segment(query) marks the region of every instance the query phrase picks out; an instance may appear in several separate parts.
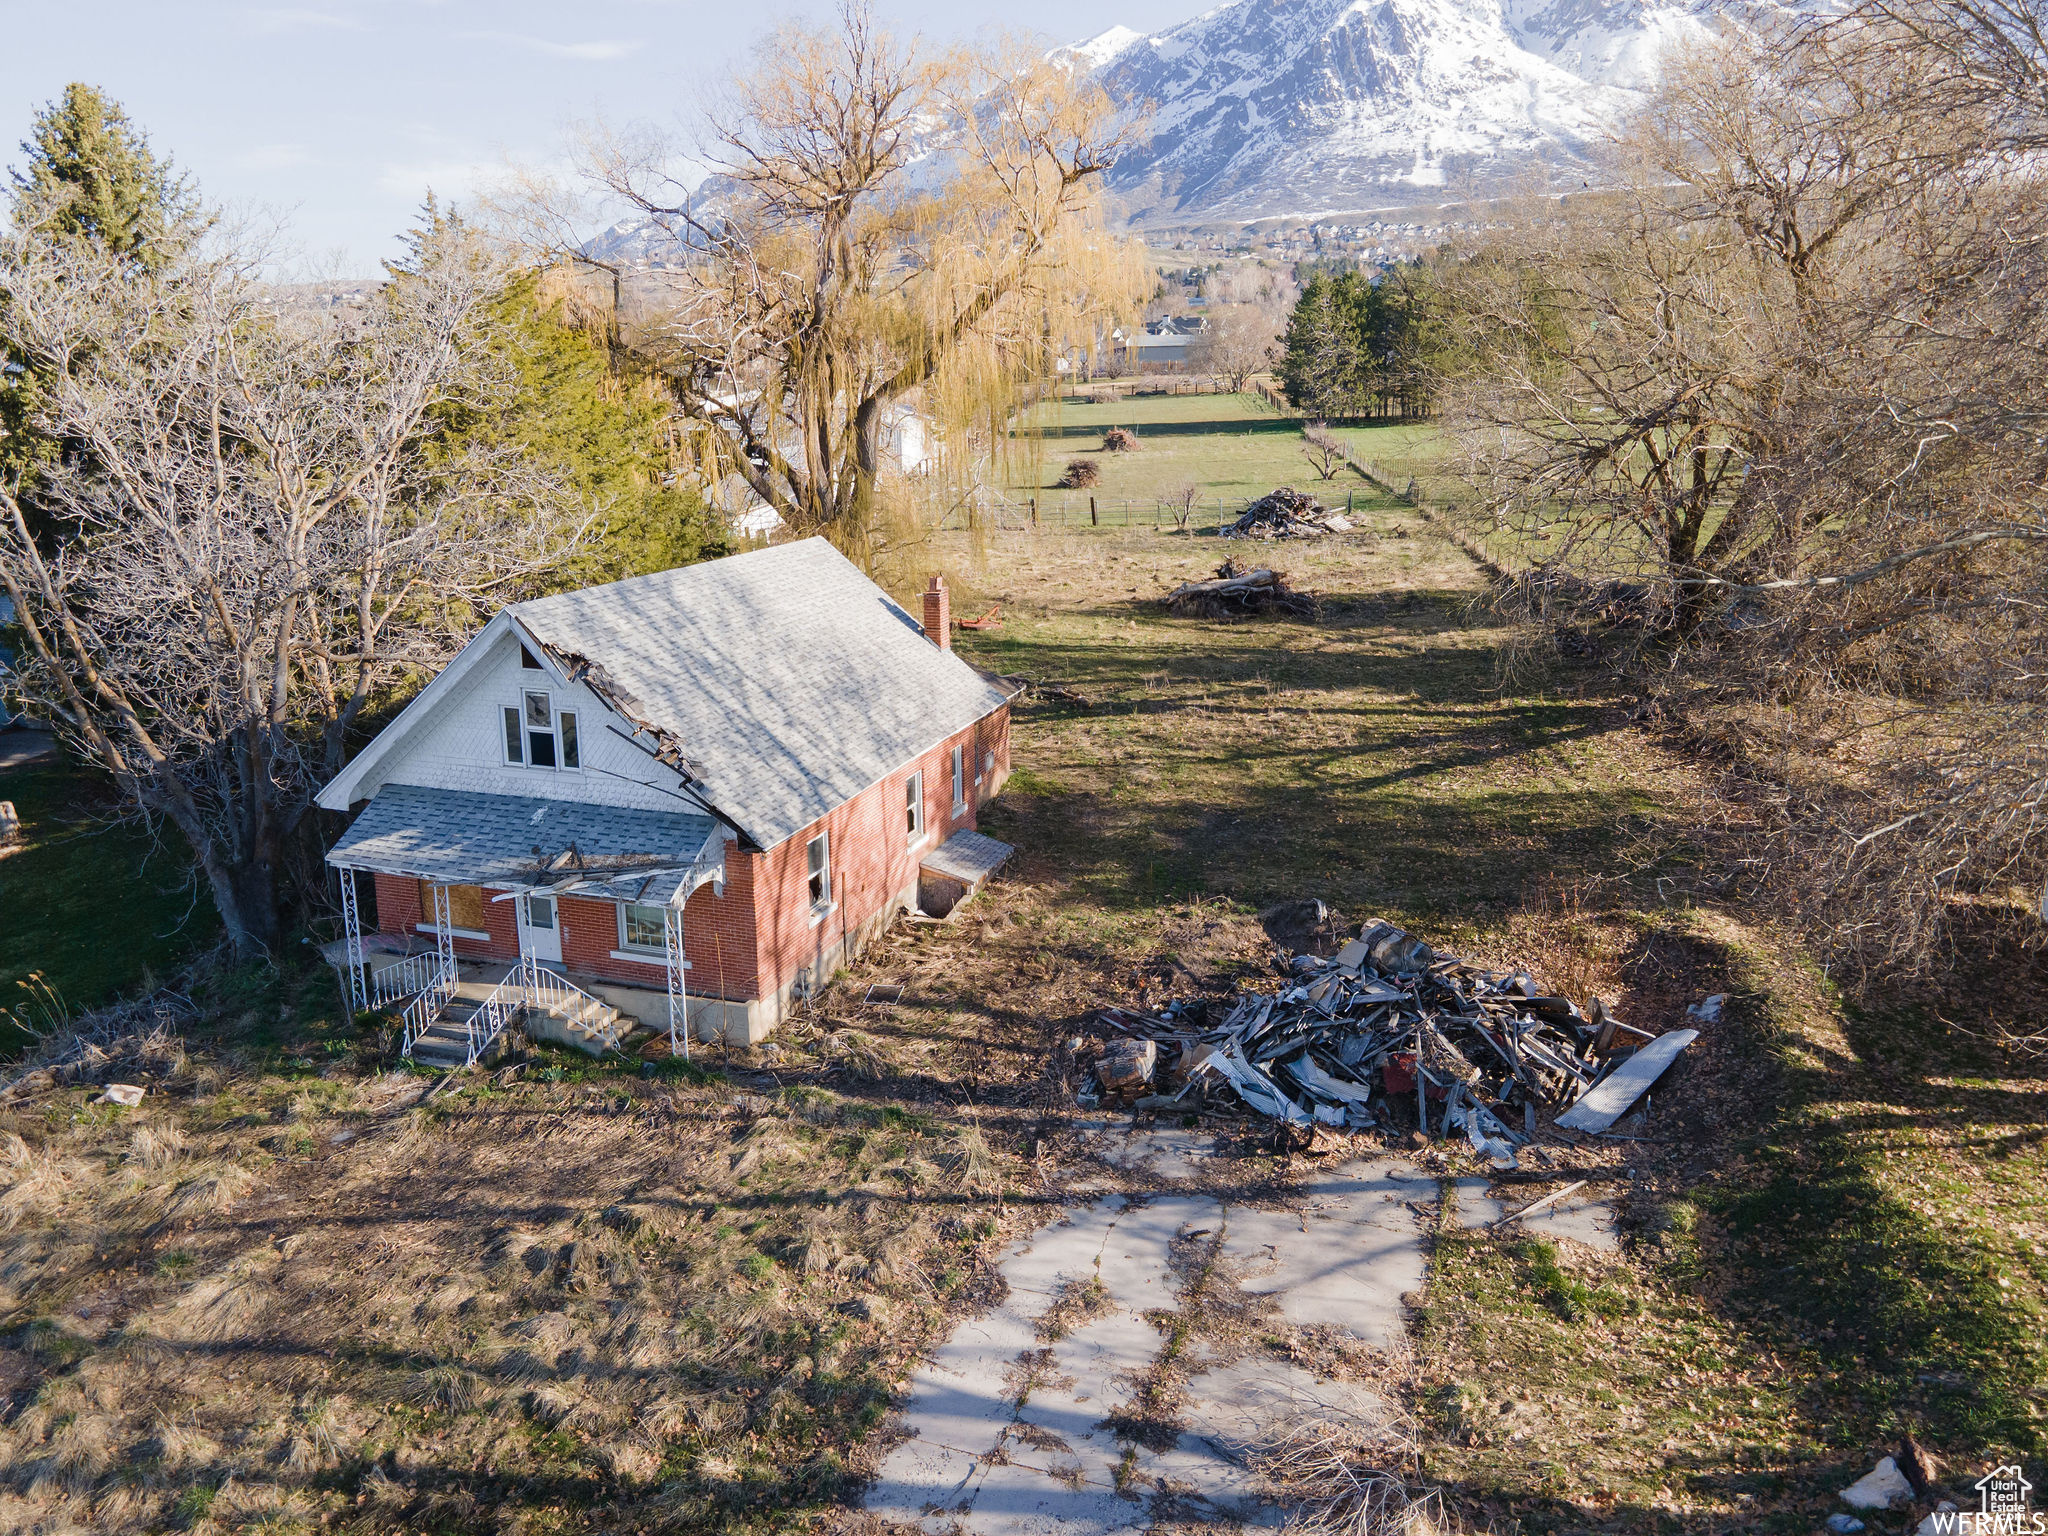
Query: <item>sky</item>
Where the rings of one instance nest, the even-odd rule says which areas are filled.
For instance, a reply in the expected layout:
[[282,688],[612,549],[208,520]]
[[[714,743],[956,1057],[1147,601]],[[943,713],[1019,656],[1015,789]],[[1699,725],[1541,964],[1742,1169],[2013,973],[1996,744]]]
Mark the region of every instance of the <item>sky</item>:
[[[97,85],[120,101],[137,124],[220,205],[281,214],[310,271],[333,276],[375,276],[429,188],[458,202],[508,162],[559,167],[572,124],[595,118],[676,128],[692,120],[692,107],[780,19],[829,17],[829,6],[797,0],[610,0],[539,4],[518,0],[309,0],[303,5],[226,4],[207,0],[0,0],[0,164],[15,166],[34,114],[74,79]],[[876,0],[877,13],[895,29],[943,41],[993,26],[1038,34],[1049,42],[1078,41],[1118,24],[1153,32],[1207,8],[1194,0]]]

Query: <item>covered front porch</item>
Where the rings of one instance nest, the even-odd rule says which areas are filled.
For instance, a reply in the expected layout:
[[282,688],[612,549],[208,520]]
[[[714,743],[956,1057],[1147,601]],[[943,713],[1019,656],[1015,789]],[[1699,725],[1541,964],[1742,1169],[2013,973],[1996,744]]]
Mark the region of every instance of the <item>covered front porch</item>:
[[[723,834],[710,817],[389,784],[373,798],[327,858],[341,874],[343,929],[337,961],[352,1008],[402,1006],[404,1055],[439,1065],[468,1065],[490,1057],[511,1025],[594,1052],[619,1046],[639,1025],[666,1031],[673,1051],[687,1056],[693,1022],[702,1028],[708,998],[691,1007],[682,911],[693,891],[724,882]],[[618,959],[650,979],[646,985],[576,971],[564,958],[564,900],[617,909],[620,929]],[[379,876],[379,891],[417,890],[418,921],[404,925],[381,911],[379,931],[364,932],[356,875]]]

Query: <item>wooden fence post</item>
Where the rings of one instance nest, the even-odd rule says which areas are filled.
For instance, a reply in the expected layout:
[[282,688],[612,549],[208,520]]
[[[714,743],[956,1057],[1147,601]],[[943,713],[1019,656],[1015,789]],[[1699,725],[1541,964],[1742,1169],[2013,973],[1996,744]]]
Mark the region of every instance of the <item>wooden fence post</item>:
[[1089,504],[1091,520],[1091,526],[1099,526],[1099,517],[1096,497],[1090,495]]
[[1038,501],[1034,495],[1030,500],[1030,509],[1031,523],[1034,530],[1038,525]]

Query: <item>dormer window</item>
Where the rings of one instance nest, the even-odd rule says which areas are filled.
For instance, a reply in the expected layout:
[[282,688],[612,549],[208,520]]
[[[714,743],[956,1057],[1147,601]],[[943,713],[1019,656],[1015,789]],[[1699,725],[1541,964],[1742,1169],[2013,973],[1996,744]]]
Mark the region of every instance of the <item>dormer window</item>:
[[537,768],[580,768],[580,746],[576,713],[554,708],[550,694],[544,690],[526,690],[518,706],[507,706],[503,711],[505,762]]

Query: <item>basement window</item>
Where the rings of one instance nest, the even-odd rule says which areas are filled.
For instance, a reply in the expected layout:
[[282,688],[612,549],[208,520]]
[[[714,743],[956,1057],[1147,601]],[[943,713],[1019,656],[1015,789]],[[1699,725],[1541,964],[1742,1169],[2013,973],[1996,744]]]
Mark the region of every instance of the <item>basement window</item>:
[[911,773],[906,781],[906,791],[905,808],[907,841],[916,842],[925,831],[922,772]]
[[831,892],[828,841],[827,834],[821,834],[807,843],[808,883],[807,887],[812,913],[821,914],[831,905]]

